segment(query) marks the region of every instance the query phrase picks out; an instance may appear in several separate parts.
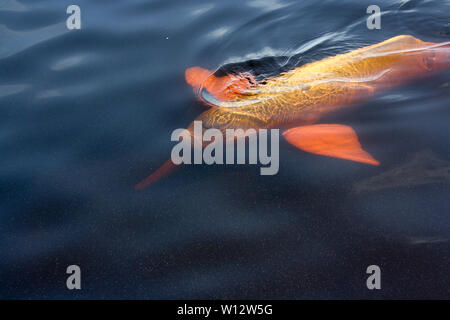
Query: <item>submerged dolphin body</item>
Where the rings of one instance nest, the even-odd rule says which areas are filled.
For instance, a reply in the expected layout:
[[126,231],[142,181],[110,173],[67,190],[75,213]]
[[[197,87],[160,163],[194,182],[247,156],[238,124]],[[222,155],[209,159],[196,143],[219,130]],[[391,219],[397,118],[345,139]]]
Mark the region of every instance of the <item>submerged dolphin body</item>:
[[389,170],[372,177],[356,182],[353,187],[353,191],[357,193],[366,193],[398,188],[411,188],[424,185],[433,184],[446,184],[450,183],[450,162],[441,158],[430,150],[422,150],[411,157],[408,161]]
[[[218,129],[225,133],[226,129],[252,129],[273,128],[287,129],[282,136],[291,144],[300,149],[307,152],[375,165],[380,163],[362,149],[355,132],[351,127],[337,124],[323,124],[313,125],[325,114],[347,105],[363,102],[378,93],[409,83],[424,75],[450,68],[450,42],[440,43],[425,42],[411,36],[403,35],[392,38],[380,43],[304,65],[282,74],[258,83],[251,74],[241,74],[218,77],[208,70],[198,67],[193,67],[186,70],[186,81],[193,86],[200,99],[211,107],[196,118],[202,122],[204,129],[213,128]],[[154,182],[171,171],[176,167],[169,159],[163,166],[134,188],[141,189]],[[195,139],[192,123],[187,129]]]

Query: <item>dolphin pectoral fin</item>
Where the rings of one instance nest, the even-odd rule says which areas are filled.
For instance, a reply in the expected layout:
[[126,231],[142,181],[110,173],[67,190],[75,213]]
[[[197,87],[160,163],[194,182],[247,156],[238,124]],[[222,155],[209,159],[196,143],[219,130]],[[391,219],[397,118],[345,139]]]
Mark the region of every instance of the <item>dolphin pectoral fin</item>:
[[337,124],[320,124],[318,125],[302,126],[293,128],[288,130],[283,133],[284,138],[291,144],[304,151],[315,154],[343,159],[364,163],[377,166],[381,164],[367,152],[363,150],[360,144],[356,133],[351,127]]
[[175,171],[179,166],[175,165],[172,161],[173,160],[169,159],[163,165],[150,175],[139,183],[133,188],[136,190],[141,190],[152,184],[171,173]]

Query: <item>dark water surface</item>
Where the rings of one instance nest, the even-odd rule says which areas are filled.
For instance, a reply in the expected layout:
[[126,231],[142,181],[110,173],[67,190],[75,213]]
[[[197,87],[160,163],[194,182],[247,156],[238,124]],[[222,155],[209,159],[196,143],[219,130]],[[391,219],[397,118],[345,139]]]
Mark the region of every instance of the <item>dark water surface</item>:
[[[450,40],[450,1],[371,1],[359,0],[319,1],[252,0],[248,1],[132,0],[123,1],[0,0],[0,298],[450,298],[450,135],[450,75],[448,71],[377,97],[368,102],[326,117],[322,122],[346,124],[356,129],[363,147],[382,163],[377,167],[307,154],[280,141],[280,172],[274,176],[260,176],[258,166],[188,166],[144,191],[135,192],[133,186],[168,159],[173,144],[169,136],[175,128],[184,128],[206,107],[196,100],[190,87],[184,81],[184,69],[197,65],[212,69],[220,67],[254,69],[255,73],[270,75],[313,61],[381,41],[400,34],[410,34],[425,41],[442,42]],[[382,268],[382,290],[372,292],[366,288],[366,268],[373,263]],[[82,268],[82,291],[66,290],[66,268],[73,263]],[[383,11],[381,31],[366,29],[366,7],[377,3]],[[66,9],[71,3],[81,6],[82,30],[66,29]]]

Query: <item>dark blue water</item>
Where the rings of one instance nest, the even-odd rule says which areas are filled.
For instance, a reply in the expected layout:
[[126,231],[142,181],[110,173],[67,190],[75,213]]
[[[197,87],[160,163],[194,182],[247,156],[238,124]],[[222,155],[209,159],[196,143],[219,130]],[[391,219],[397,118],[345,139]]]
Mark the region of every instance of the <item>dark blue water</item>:
[[[380,31],[366,29],[366,8],[374,2],[362,0],[318,1],[253,0],[245,1],[136,0],[120,1],[0,0],[0,298],[440,298],[450,298],[450,142],[449,129],[450,75],[448,71],[374,98],[368,102],[326,117],[322,122],[347,124],[356,130],[364,148],[382,163],[377,167],[307,154],[282,141],[280,147],[280,170],[277,176],[260,176],[258,166],[188,166],[144,191],[136,192],[132,187],[170,157],[172,130],[185,127],[205,109],[184,81],[184,69],[197,65],[214,70],[219,67],[252,69],[258,74],[276,74],[293,67],[384,40],[400,34],[410,34],[425,41],[444,42],[450,39],[450,1],[376,1],[383,11]],[[66,266],[78,264],[82,271],[82,291],[66,290]],[[366,268],[373,263],[382,269],[382,290],[371,291],[366,288]],[[71,3],[81,6],[82,30],[66,29],[66,9]]]

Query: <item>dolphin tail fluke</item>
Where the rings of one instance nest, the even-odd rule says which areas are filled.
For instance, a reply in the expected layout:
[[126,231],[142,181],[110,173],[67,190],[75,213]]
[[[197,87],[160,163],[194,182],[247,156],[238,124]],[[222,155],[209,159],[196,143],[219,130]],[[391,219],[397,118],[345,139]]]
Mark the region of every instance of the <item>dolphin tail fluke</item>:
[[175,171],[179,166],[175,165],[172,161],[173,160],[169,159],[163,165],[150,175],[139,183],[133,188],[136,190],[141,190],[154,183],[164,177]]

